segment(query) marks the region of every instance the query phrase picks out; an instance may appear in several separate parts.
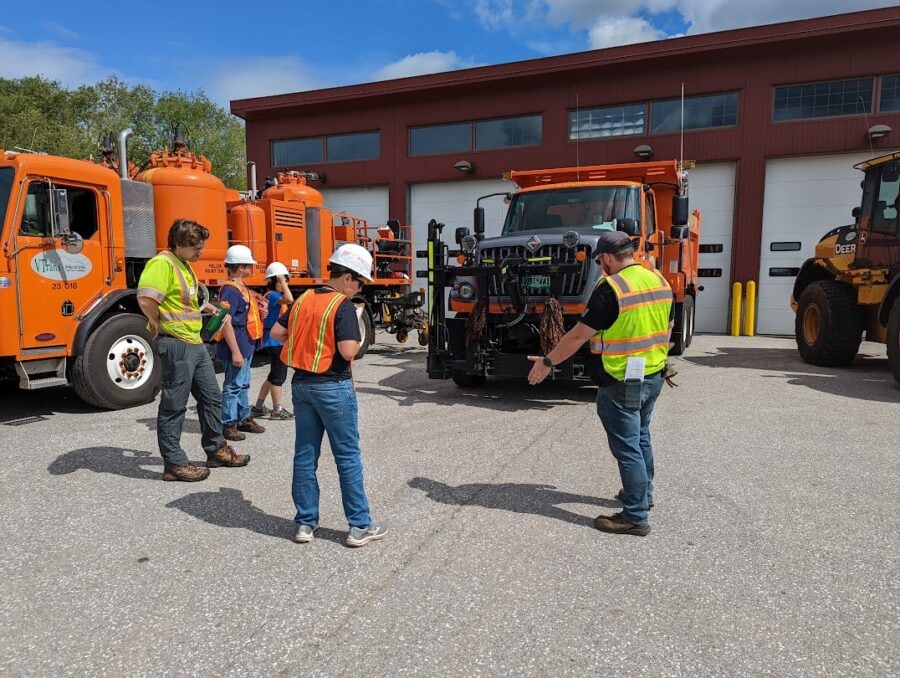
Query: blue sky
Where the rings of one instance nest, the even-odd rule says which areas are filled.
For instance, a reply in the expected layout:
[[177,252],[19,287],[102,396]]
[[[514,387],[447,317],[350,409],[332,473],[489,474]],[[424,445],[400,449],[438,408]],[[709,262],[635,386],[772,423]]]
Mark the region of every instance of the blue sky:
[[37,3],[0,0],[0,77],[13,78],[39,74],[72,87],[114,75],[132,84],[145,83],[158,91],[203,89],[211,98],[225,106],[232,99],[299,91],[528,59],[672,37],[894,5],[880,0],[537,0],[343,0],[252,3],[156,0],[144,3],[44,0]]

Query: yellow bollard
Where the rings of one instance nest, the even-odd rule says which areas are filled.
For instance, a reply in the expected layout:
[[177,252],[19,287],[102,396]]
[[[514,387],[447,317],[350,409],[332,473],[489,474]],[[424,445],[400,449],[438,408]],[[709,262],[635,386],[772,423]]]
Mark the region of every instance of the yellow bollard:
[[756,283],[752,280],[747,282],[746,299],[744,322],[744,335],[753,337],[755,333],[755,315],[756,293]]
[[740,336],[742,294],[742,284],[739,282],[734,282],[732,289],[731,325],[731,336]]

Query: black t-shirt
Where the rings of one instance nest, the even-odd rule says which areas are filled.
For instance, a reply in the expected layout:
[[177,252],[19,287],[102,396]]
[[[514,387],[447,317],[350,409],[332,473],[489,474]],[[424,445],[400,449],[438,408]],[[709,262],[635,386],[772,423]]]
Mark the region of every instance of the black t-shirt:
[[[609,284],[604,283],[595,288],[582,315],[580,322],[597,331],[609,329],[619,317],[619,307],[615,292]],[[601,355],[591,353],[588,362],[588,373],[594,383],[602,387],[609,386],[619,383],[617,379],[606,372],[603,367]],[[670,311],[670,321],[674,319],[674,303]],[[636,263],[631,265],[641,265]]]
[[[335,344],[345,340],[362,341],[355,307],[349,299],[345,299],[339,306],[336,312],[334,320],[334,332]],[[351,378],[350,363],[342,357],[335,345],[335,352],[330,367],[323,373],[319,374],[297,369],[294,370],[292,382],[331,381],[343,381]],[[288,327],[290,312],[283,315],[278,321],[283,327]],[[315,293],[328,293],[335,291],[329,287],[316,288]]]

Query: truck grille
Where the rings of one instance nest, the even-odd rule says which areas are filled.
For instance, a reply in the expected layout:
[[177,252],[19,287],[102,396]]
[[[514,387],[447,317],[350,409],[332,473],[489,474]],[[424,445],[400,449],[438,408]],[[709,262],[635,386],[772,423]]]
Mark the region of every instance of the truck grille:
[[[562,274],[561,296],[566,297],[580,296],[584,292],[590,267],[590,245],[579,245],[575,251],[583,251],[588,255],[582,263],[580,270],[576,273]],[[524,246],[500,246],[484,248],[481,252],[482,259],[493,259],[498,266],[504,259],[511,257],[526,258],[527,253]],[[548,244],[540,247],[531,257],[550,257],[553,263],[567,262],[566,249],[563,244]],[[491,296],[506,296],[502,288],[500,276],[493,276],[488,279],[488,291]]]

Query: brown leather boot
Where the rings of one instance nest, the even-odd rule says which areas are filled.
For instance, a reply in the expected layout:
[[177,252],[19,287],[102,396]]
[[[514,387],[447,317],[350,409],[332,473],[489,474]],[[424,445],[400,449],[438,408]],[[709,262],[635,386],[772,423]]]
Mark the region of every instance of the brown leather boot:
[[237,430],[250,433],[261,433],[265,432],[265,428],[257,423],[255,421],[252,417],[250,417],[242,423],[237,426]]
[[241,441],[245,439],[246,435],[238,430],[238,426],[235,423],[224,425],[223,432],[223,436],[226,440],[233,441]]
[[239,467],[246,466],[250,460],[250,455],[237,454],[234,449],[223,440],[218,450],[208,456],[207,463],[207,468],[230,467]]
[[165,469],[163,476],[163,480],[168,481],[174,481],[195,482],[205,480],[209,475],[209,469],[198,467],[191,462],[183,466],[169,467]]

